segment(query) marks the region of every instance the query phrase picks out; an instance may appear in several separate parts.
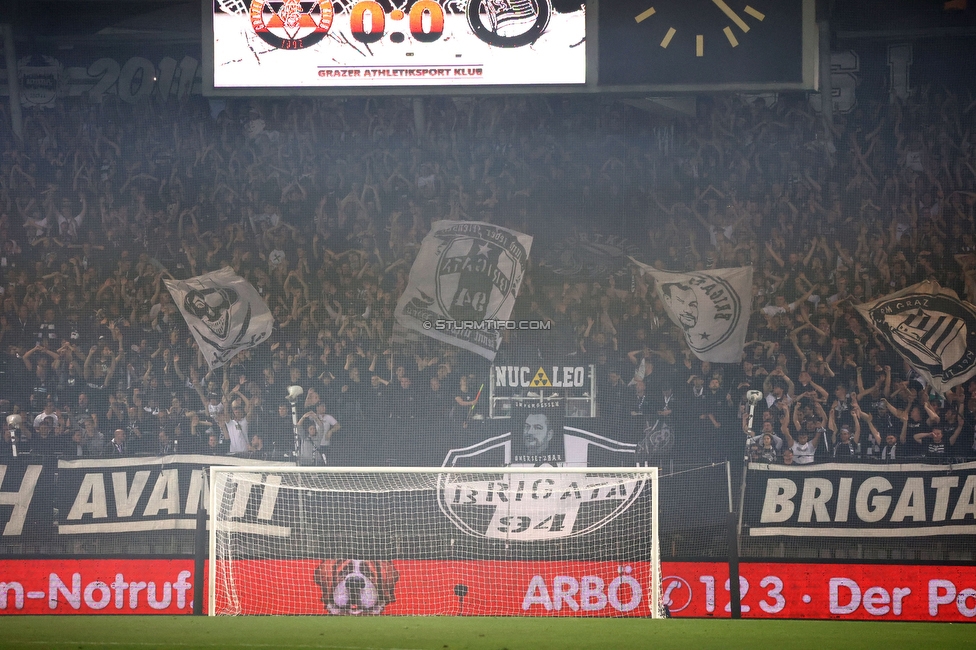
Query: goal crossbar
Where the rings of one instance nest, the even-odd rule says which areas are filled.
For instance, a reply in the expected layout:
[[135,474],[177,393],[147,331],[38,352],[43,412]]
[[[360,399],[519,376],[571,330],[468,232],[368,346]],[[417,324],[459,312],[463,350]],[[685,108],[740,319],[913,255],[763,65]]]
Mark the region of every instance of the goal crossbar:
[[211,477],[219,473],[235,473],[239,474],[258,473],[272,473],[276,474],[291,473],[340,474],[501,474],[516,473],[549,474],[638,474],[653,476],[655,481],[660,470],[656,467],[501,467],[434,467],[430,468],[420,467],[350,467],[328,466],[318,467],[250,465],[242,466],[214,466],[210,467]]

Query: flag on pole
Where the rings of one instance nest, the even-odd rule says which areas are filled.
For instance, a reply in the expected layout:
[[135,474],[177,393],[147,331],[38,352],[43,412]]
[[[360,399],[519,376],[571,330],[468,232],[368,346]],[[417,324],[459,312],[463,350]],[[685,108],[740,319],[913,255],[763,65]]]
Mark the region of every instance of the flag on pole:
[[395,313],[396,319],[403,327],[473,352],[493,361],[501,340],[501,333],[489,322],[508,321],[522,281],[533,237],[512,230],[481,222],[437,221],[424,239],[410,272],[408,284],[397,305]]
[[164,279],[165,285],[184,318],[208,364],[211,369],[222,366],[240,351],[257,346],[270,336],[274,323],[272,314],[264,301],[252,285],[234,273],[233,269],[226,267],[220,270],[185,280]]
[[925,281],[873,301],[854,306],[863,318],[928,382],[941,394],[976,375],[976,306],[961,300],[954,291],[942,287],[935,281]]
[[751,311],[753,268],[746,267],[678,273],[661,271],[630,258],[642,271],[654,278],[657,293],[671,320],[682,329],[690,349],[700,360],[719,363],[734,363],[741,360]]

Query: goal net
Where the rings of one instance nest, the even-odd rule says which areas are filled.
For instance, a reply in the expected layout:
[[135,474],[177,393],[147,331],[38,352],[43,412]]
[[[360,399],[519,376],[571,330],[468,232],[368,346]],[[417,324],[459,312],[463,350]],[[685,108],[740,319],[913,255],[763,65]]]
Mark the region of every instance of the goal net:
[[658,468],[345,468],[217,467],[211,467],[209,602],[210,615],[371,615],[590,616],[659,616]]

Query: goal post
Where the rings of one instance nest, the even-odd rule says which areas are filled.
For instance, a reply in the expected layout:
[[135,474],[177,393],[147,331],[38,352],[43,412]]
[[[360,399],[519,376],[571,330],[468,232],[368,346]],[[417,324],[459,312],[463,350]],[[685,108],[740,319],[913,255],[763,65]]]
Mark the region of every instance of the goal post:
[[658,468],[649,467],[601,468],[526,467],[456,468],[213,467],[210,472],[208,604],[209,615],[369,615],[592,616],[661,616],[661,577],[658,538]]

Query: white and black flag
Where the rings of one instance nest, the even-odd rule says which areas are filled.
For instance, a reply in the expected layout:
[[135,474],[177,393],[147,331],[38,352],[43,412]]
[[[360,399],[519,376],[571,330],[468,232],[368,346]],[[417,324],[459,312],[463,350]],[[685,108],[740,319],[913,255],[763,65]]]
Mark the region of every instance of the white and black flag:
[[976,307],[959,299],[956,293],[932,281],[925,281],[871,302],[854,306],[866,321],[928,382],[941,394],[976,375]]
[[504,321],[509,319],[523,278],[532,240],[531,236],[487,223],[476,222],[437,221],[425,238],[410,272],[408,285],[398,302],[395,314],[398,323],[406,328],[476,353],[492,361],[500,344],[501,336],[498,330],[481,326],[487,321]]
[[673,323],[682,329],[690,349],[700,360],[718,363],[735,363],[741,361],[751,309],[753,267],[746,267],[678,273],[661,271],[631,259],[640,269],[654,278],[657,294]]
[[253,286],[228,267],[183,281],[168,279],[163,280],[185,320],[208,364],[211,369],[224,365],[239,352],[256,346],[268,338],[272,332],[274,320],[269,308]]

